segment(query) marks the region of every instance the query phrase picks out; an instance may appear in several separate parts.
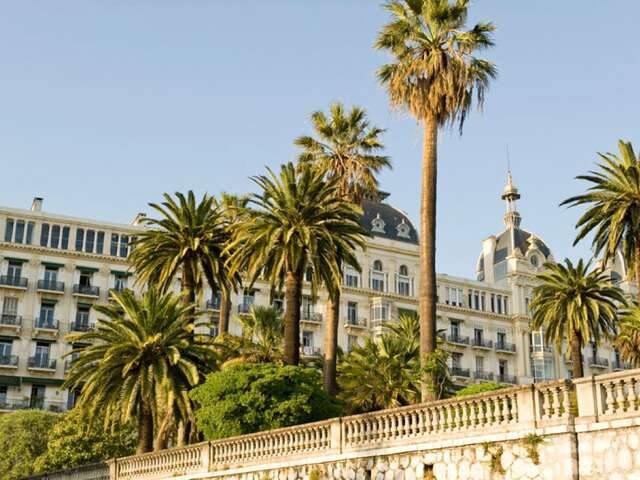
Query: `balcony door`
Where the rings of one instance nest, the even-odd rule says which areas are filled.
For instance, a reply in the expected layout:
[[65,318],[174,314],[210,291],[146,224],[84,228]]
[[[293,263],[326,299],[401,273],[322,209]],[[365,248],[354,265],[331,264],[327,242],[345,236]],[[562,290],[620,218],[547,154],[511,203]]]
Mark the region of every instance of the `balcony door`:
[[7,276],[14,281],[15,284],[18,284],[20,279],[22,275],[22,263],[14,261],[9,261],[7,273]]
[[41,409],[45,406],[44,405],[46,386],[44,385],[36,385],[32,385],[30,400],[30,408]]
[[41,368],[45,368],[49,366],[50,347],[49,343],[37,342],[35,352],[35,365]]
[[40,309],[40,315],[38,325],[40,327],[53,327],[55,323],[54,319],[55,311],[55,303],[43,302]]

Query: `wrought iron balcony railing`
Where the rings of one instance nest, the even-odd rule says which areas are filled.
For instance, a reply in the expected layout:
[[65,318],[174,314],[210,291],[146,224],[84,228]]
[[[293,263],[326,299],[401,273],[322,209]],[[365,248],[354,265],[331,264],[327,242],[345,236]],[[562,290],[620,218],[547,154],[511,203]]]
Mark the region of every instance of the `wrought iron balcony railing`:
[[45,280],[38,280],[37,285],[37,289],[43,291],[60,292],[64,292],[64,288],[65,286],[64,282],[59,281]]

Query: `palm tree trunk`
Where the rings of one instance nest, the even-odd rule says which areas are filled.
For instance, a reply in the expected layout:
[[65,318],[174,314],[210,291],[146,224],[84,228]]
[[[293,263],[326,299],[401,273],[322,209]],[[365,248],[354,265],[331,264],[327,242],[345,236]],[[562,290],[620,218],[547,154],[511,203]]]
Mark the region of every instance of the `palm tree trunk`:
[[284,361],[285,365],[299,365],[300,349],[300,316],[302,275],[290,270],[287,272],[285,282],[285,304],[286,306],[284,322]]
[[195,303],[195,283],[191,269],[187,267],[187,262],[185,262],[182,267],[182,271],[183,275],[182,280],[182,287],[184,291],[184,295],[183,300],[185,304]]
[[229,322],[231,305],[230,296],[230,292],[226,289],[221,289],[221,301],[219,313],[219,320],[218,331],[219,335],[223,334],[228,333],[229,329]]
[[638,298],[637,299],[640,305],[640,238],[636,239],[635,260],[635,274],[636,286],[638,290],[637,294]]
[[581,349],[581,343],[579,335],[575,332],[573,332],[570,342],[570,354],[572,362],[572,370],[573,378],[579,378],[584,376],[583,365],[583,361]]
[[325,330],[325,346],[323,376],[323,386],[328,395],[335,396],[337,392],[336,377],[337,346],[338,340],[339,311],[340,307],[340,292],[329,293],[329,299],[327,305],[327,316]]
[[168,436],[169,428],[174,415],[174,401],[169,406],[162,422],[159,427],[154,440],[154,445],[153,450],[156,451],[161,450],[166,448]]
[[[422,165],[422,182],[420,220],[420,277],[419,300],[420,324],[420,350],[421,362],[423,366],[429,354],[436,350],[436,312],[437,292],[435,263],[436,253],[436,209],[437,187],[437,137],[438,129],[437,122],[434,116],[428,116],[424,122],[423,150]],[[435,377],[430,373],[423,378],[421,390],[422,401],[435,400]]]
[[151,452],[153,448],[153,433],[154,425],[153,418],[150,407],[147,402],[142,401],[140,405],[140,409],[138,421],[138,444],[136,453],[139,454]]

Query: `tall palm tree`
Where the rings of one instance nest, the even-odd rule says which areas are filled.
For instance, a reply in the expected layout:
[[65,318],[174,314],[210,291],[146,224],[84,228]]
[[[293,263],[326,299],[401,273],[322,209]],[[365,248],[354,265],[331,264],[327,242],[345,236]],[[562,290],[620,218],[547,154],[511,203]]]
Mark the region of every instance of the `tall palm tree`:
[[[218,331],[220,336],[226,334],[229,330],[229,325],[231,306],[231,292],[237,290],[241,280],[238,274],[232,275],[228,268],[228,259],[230,252],[226,249],[221,253],[224,258],[220,265],[220,286],[220,305]],[[246,208],[248,200],[248,195],[238,195],[222,192],[219,200],[214,199],[214,205],[220,210],[225,234],[225,243],[230,243],[235,226],[242,221],[241,215]]]
[[297,365],[299,361],[299,327],[303,277],[311,261],[315,265],[322,265],[322,269],[312,268],[312,292],[315,296],[318,284],[330,274],[333,284],[341,278],[340,265],[335,253],[353,251],[358,244],[362,230],[359,224],[360,212],[359,208],[339,196],[337,180],[325,180],[323,172],[310,166],[296,169],[292,162],[282,166],[279,175],[268,169],[268,175],[252,177],[262,192],[250,196],[249,203],[253,208],[248,208],[244,214],[244,221],[235,229],[234,238],[230,245],[232,272],[244,270],[251,285],[262,274],[277,291],[284,286],[285,303],[284,361],[288,365]]
[[197,297],[202,291],[205,279],[214,291],[227,282],[228,275],[224,268],[225,258],[222,253],[226,245],[226,233],[220,213],[215,206],[213,197],[204,195],[199,202],[190,190],[186,196],[179,192],[175,194],[176,199],[164,193],[164,201],[160,204],[150,203],[149,205],[160,214],[160,219],[150,218],[145,221],[151,228],[139,234],[133,245],[130,261],[136,273],[136,283],[141,284],[155,284],[163,293],[168,290],[176,276],[180,273],[185,304],[194,303]]
[[[379,81],[387,90],[392,107],[407,111],[423,125],[422,184],[420,219],[420,288],[419,292],[421,328],[420,338],[421,360],[425,362],[425,355],[436,349],[436,211],[437,171],[437,136],[439,128],[458,123],[460,131],[475,99],[482,106],[489,83],[496,75],[496,68],[491,62],[474,57],[475,53],[493,45],[491,34],[495,28],[492,23],[480,23],[465,31],[469,0],[456,0],[452,3],[447,0],[389,0],[385,5],[392,16],[391,22],[384,26],[376,39],[375,48],[389,52],[394,58],[394,62],[381,67],[378,72]],[[426,377],[422,392],[423,400],[432,399],[427,383],[434,380]]]
[[616,326],[617,333],[612,344],[618,349],[623,360],[629,362],[636,368],[640,367],[640,306],[635,303],[620,312],[619,320]]
[[78,406],[93,414],[101,414],[109,421],[127,422],[134,417],[138,423],[138,453],[152,451],[155,425],[165,425],[157,430],[156,435],[166,435],[166,425],[177,420],[185,421],[192,418],[191,402],[188,396],[188,390],[199,383],[202,376],[211,370],[215,360],[215,353],[209,338],[193,334],[194,325],[191,321],[196,305],[183,303],[180,297],[172,293],[161,294],[156,288],[149,288],[139,300],[130,289],[112,293],[112,303],[93,307],[98,314],[104,316],[93,331],[68,335],[67,340],[78,345],[71,353],[78,356],[73,360],[63,388],[71,389],[82,388]]
[[[631,143],[620,140],[618,144],[620,156],[610,153],[598,154],[602,162],[598,164],[598,171],[590,171],[588,175],[582,175],[575,178],[591,183],[586,193],[569,198],[560,204],[572,206],[588,205],[588,210],[581,216],[576,225],[578,231],[574,245],[590,233],[594,231],[593,244],[596,254],[603,254],[605,264],[620,249],[631,272],[635,269],[636,285],[640,286],[640,157],[636,156]],[[638,288],[638,299],[640,302],[640,288]]]
[[[376,154],[384,148],[379,138],[385,130],[370,125],[362,108],[354,106],[347,112],[340,102],[330,104],[328,117],[323,111],[312,112],[311,119],[315,136],[301,136],[293,142],[303,150],[298,157],[301,164],[309,163],[323,170],[328,178],[335,178],[338,183],[338,190],[343,198],[359,205],[365,197],[377,193],[378,183],[376,176],[382,168],[391,166],[388,157]],[[323,374],[324,389],[331,395],[336,394],[336,370],[337,342],[342,279],[332,286],[328,284],[329,294],[325,327],[325,340]],[[341,258],[340,265],[348,264],[360,271],[360,266],[354,256],[350,255],[356,262],[348,262],[346,258]]]
[[539,285],[534,288],[534,294],[530,305],[532,312],[532,329],[544,329],[546,342],[555,343],[557,350],[561,352],[564,340],[568,339],[568,347],[572,364],[573,378],[583,377],[583,359],[581,349],[591,340],[597,345],[603,337],[608,339],[614,330],[618,306],[626,304],[622,291],[611,283],[609,277],[599,269],[589,271],[589,264],[580,259],[575,266],[569,259],[565,259],[565,264],[545,263],[545,271],[537,275]]

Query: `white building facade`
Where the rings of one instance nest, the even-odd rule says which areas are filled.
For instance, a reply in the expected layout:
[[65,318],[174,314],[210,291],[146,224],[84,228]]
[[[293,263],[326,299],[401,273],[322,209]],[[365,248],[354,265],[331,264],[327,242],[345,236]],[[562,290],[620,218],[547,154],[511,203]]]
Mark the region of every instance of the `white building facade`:
[[[69,332],[90,330],[97,320],[92,304],[107,301],[111,289],[132,288],[134,278],[127,262],[130,243],[141,230],[139,214],[131,225],[102,222],[46,213],[42,209],[42,199],[36,198],[30,210],[0,207],[0,412],[23,408],[67,409],[75,403],[75,393],[60,389],[70,358],[63,356],[73,348],[65,338]],[[539,237],[520,228],[521,219],[515,206],[519,196],[510,176],[502,198],[506,201],[505,231],[484,240],[474,279],[459,278],[443,274],[438,275],[438,328],[444,332],[451,355],[451,370],[457,385],[488,381],[517,384],[568,377],[569,370],[565,359],[544,343],[541,332],[531,332],[528,305],[535,284],[534,276],[546,261],[554,261],[551,251]],[[365,202],[362,223],[372,234],[364,251],[358,252],[362,273],[346,268],[340,309],[339,346],[346,351],[364,342],[364,338],[381,333],[385,323],[396,321],[403,312],[416,312],[419,275],[418,234],[406,215],[381,199]],[[321,355],[324,337],[326,295],[322,291],[314,303],[306,283],[301,309],[301,355],[308,357]],[[251,289],[245,289],[232,297],[231,333],[240,334],[242,329],[233,314],[247,312],[252,305],[282,305],[282,298],[270,298],[269,285],[258,281]],[[629,368],[610,347],[588,347],[584,350],[586,374]],[[622,262],[617,260],[611,275],[627,293],[632,294],[636,288],[627,282]],[[220,301],[207,291],[201,307],[216,319]]]

